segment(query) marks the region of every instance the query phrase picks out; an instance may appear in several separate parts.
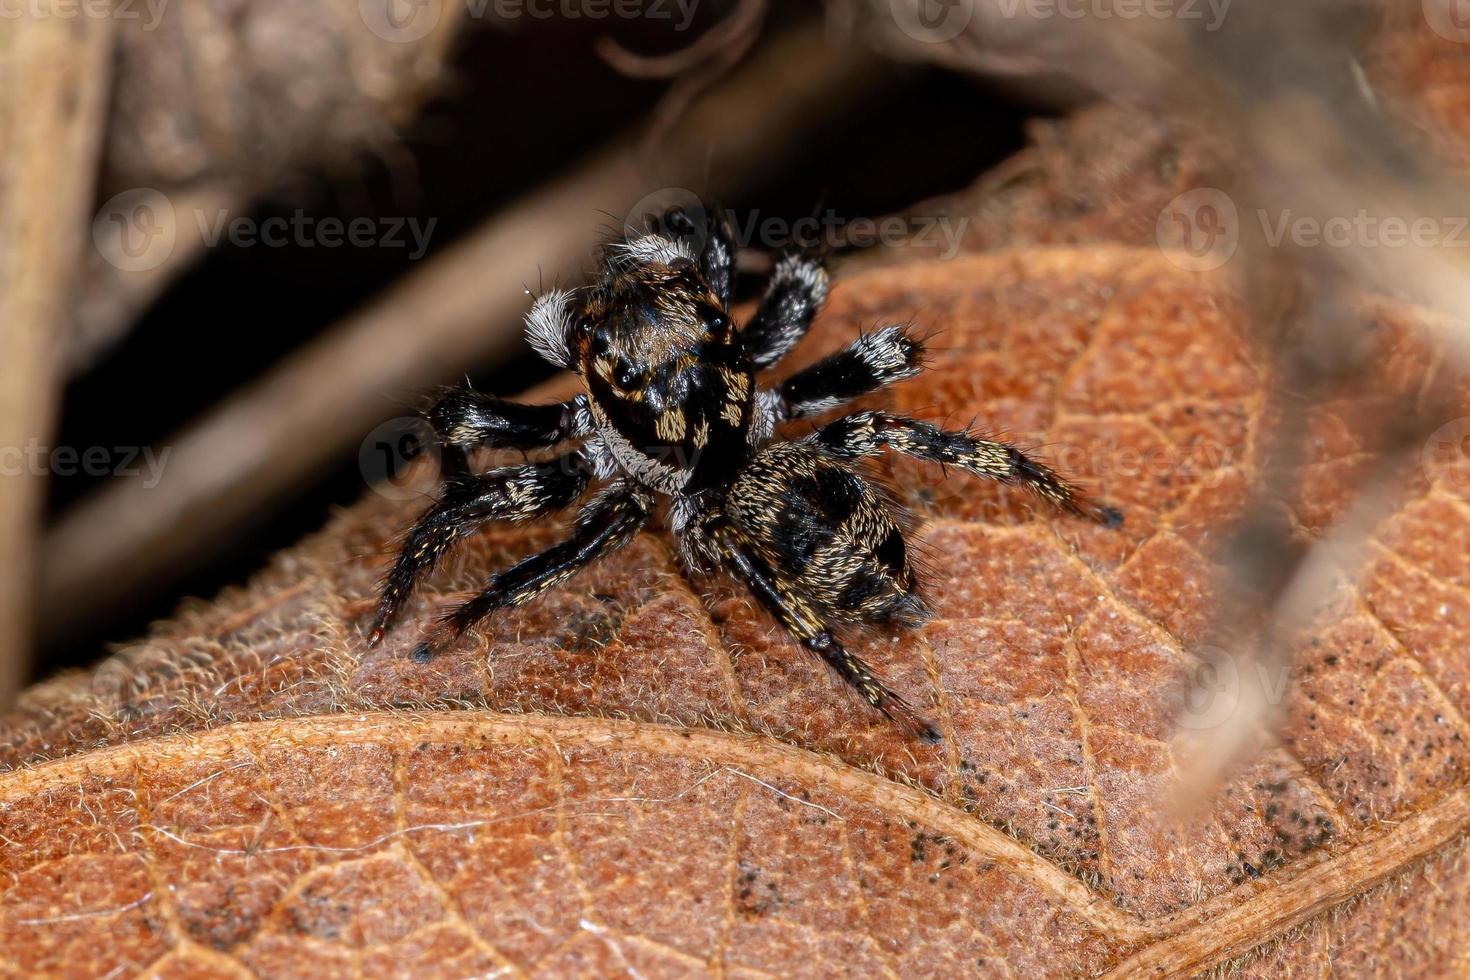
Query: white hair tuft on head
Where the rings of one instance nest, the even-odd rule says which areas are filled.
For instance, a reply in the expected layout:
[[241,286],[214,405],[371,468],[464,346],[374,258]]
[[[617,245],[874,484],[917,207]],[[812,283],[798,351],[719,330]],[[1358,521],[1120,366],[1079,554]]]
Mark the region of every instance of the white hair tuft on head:
[[562,367],[570,367],[570,352],[568,342],[571,329],[571,308],[572,294],[569,290],[553,289],[537,298],[525,318],[527,341],[538,354],[550,363]]
[[665,265],[671,265],[680,260],[695,262],[696,258],[690,245],[655,234],[647,234],[609,245],[610,253],[614,260],[622,264],[632,265],[653,262]]

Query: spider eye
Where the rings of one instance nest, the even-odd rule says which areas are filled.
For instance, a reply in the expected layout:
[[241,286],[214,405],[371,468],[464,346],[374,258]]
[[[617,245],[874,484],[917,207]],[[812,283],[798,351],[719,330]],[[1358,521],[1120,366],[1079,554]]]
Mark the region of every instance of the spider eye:
[[708,324],[710,332],[717,334],[723,333],[727,329],[729,322],[727,317],[721,313],[717,313],[709,319]]
[[607,354],[610,347],[610,343],[608,338],[605,333],[592,333],[592,325],[588,321],[586,329],[590,334],[590,348],[594,357],[601,357]]
[[621,359],[615,368],[614,380],[619,386],[625,389],[631,388],[638,379],[638,372],[632,363],[625,359]]

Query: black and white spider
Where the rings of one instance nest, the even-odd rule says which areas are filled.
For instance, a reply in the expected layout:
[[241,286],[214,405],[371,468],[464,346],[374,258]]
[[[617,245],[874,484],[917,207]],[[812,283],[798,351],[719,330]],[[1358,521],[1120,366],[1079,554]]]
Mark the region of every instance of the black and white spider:
[[[805,333],[827,296],[829,277],[820,259],[793,249],[779,259],[758,310],[738,329],[729,312],[734,252],[726,225],[674,210],[647,231],[606,247],[597,281],[579,291],[554,290],[538,298],[527,317],[528,342],[547,360],[577,372],[586,390],[563,404],[519,405],[463,387],[449,390],[427,414],[442,444],[445,492],[411,530],[384,584],[368,643],[377,644],[393,623],[419,577],[430,570],[453,544],[489,520],[529,521],[577,502],[594,482],[608,482],[580,512],[568,539],[493,576],[482,591],[442,618],[413,654],[427,660],[494,611],[528,601],[629,542],[650,517],[659,494],[670,498],[670,525],[690,569],[725,568],[799,643],[820,656],[878,710],[925,740],[938,735],[834,637],[834,623],[917,624],[927,614],[894,505],[852,465],[885,449],[1026,487],[1073,514],[1114,526],[1122,520],[1118,511],[1088,502],[1056,474],[1014,447],[876,410],[838,418],[799,441],[771,441],[778,423],[818,413],[918,373],[924,345],[901,326],[880,328],[773,387],[758,387],[756,373],[777,363]],[[581,442],[552,460],[472,473],[465,453],[478,446],[543,448]]]

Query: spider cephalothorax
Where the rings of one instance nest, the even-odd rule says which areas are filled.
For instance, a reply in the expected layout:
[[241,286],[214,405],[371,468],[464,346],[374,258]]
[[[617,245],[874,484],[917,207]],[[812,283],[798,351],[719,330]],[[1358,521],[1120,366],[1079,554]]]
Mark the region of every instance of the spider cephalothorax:
[[611,452],[625,470],[662,493],[690,493],[728,483],[748,447],[755,388],[753,368],[721,300],[705,282],[694,262],[679,255],[628,263],[614,252],[604,279],[589,291],[574,327],[570,363],[587,385],[589,413]]
[[[442,442],[445,494],[414,525],[384,583],[369,643],[381,641],[418,579],[458,540],[488,520],[526,520],[545,516],[580,499],[595,481],[605,488],[582,508],[566,541],[494,575],[483,591],[447,614],[415,650],[417,659],[434,655],[491,612],[534,598],[629,541],[651,516],[658,496],[667,496],[681,554],[692,568],[724,568],[797,640],[819,655],[875,707],[920,737],[937,738],[935,732],[833,635],[837,624],[878,623],[913,626],[926,614],[896,503],[855,468],[857,461],[887,449],[1026,487],[1070,513],[1115,526],[1119,512],[1090,503],[1053,472],[1012,446],[888,413],[867,410],[836,419],[799,441],[772,441],[777,423],[822,412],[919,372],[924,345],[902,327],[885,326],[772,387],[759,388],[755,373],[777,362],[803,336],[826,297],[828,278],[820,258],[790,250],[778,262],[762,301],[748,323],[738,329],[728,312],[734,255],[726,227],[672,211],[652,230],[607,247],[597,280],[580,291],[555,290],[538,298],[527,318],[528,341],[549,361],[577,372],[586,391],[563,404],[526,407],[461,387],[447,391],[427,414]],[[465,454],[478,446],[542,448],[575,442],[580,445],[551,460],[473,474]]]

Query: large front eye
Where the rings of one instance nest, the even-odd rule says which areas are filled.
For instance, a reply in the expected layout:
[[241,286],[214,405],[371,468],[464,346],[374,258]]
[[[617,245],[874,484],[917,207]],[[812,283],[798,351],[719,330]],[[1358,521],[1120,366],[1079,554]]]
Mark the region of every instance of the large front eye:
[[590,321],[583,321],[587,324],[586,328],[591,335],[589,342],[591,354],[595,358],[603,358],[608,352],[611,345],[605,332],[594,332]]
[[614,380],[619,387],[626,389],[632,388],[640,377],[635,366],[627,358],[619,358],[614,373]]

